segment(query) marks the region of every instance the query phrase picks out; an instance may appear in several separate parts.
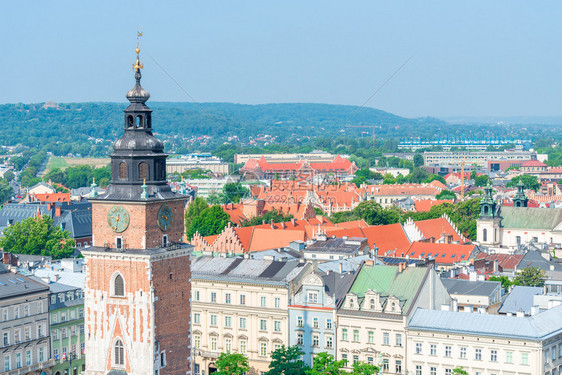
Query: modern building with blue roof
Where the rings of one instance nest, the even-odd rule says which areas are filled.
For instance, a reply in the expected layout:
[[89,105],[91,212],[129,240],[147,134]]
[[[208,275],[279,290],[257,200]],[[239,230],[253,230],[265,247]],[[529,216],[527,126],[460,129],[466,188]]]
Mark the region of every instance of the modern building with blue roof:
[[462,366],[470,374],[535,374],[554,375],[559,374],[562,367],[562,305],[549,310],[525,317],[417,309],[409,321],[407,331],[408,342],[407,347],[408,369],[417,374],[450,374],[455,367]]

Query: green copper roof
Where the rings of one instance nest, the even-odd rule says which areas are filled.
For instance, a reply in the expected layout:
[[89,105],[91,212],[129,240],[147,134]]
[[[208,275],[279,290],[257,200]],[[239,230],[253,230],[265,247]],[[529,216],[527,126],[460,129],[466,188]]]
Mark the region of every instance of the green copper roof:
[[403,311],[408,311],[413,300],[421,285],[428,269],[424,267],[408,267],[400,273],[398,273],[398,267],[394,266],[377,265],[371,266],[363,265],[360,272],[352,286],[350,292],[362,297],[367,291],[372,290],[384,296],[395,296],[403,302]]
[[513,207],[509,206],[502,206],[500,215],[501,219],[500,225],[505,228],[524,229],[539,229],[552,230],[559,224],[562,222],[562,209],[550,208]]

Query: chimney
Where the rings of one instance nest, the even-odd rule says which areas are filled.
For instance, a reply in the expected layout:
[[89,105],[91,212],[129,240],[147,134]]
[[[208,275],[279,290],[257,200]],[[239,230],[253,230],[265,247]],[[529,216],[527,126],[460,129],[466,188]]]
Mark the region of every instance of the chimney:
[[286,229],[285,222],[286,221],[282,221],[281,224],[282,229]]
[[55,215],[56,217],[60,217],[61,215],[61,206],[57,205],[55,207]]
[[339,273],[342,274],[343,274],[343,262],[341,262],[338,264],[339,268]]
[[274,221],[272,218],[270,221],[270,225],[273,230],[274,228]]
[[531,316],[532,316],[536,315],[539,311],[539,306],[535,305],[533,307],[532,305],[530,312]]
[[493,271],[494,273],[499,271],[499,263],[498,259],[495,259],[493,262]]
[[52,203],[47,203],[47,210],[50,211],[51,211],[52,207]]
[[407,267],[407,263],[405,262],[400,262],[398,265],[399,269],[398,267],[398,272],[400,273],[406,269]]
[[291,223],[294,227],[295,225],[295,218],[291,218]]
[[55,282],[58,282],[60,278],[60,275],[59,274],[55,274],[54,277]]
[[374,266],[374,260],[370,259],[366,260],[365,261],[365,265],[370,266]]

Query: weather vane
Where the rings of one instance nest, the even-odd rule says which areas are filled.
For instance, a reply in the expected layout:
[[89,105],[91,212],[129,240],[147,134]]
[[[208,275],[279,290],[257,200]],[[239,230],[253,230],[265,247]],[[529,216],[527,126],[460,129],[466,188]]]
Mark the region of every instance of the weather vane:
[[133,70],[138,71],[144,68],[144,65],[140,62],[140,58],[139,56],[140,52],[139,43],[139,38],[142,37],[143,33],[142,32],[138,30],[138,25],[137,28],[137,46],[136,48],[137,58],[134,64],[133,65]]

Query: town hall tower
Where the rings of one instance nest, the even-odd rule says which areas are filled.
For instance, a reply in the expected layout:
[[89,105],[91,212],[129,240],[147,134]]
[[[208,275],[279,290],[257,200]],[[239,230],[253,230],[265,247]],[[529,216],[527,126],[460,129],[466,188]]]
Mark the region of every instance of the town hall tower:
[[103,194],[97,195],[94,188],[89,198],[92,203],[93,246],[82,252],[86,260],[85,312],[86,334],[86,374],[91,375],[122,374],[148,375],[171,374],[183,375],[191,373],[190,318],[190,251],[192,246],[184,243],[184,207],[187,197],[172,191],[166,180],[166,156],[163,143],[152,135],[152,111],[145,105],[150,95],[141,85],[141,72],[140,51],[137,43],[137,58],[133,66],[136,84],[127,94],[130,104],[125,110],[123,135],[114,142],[111,157],[111,183]]

